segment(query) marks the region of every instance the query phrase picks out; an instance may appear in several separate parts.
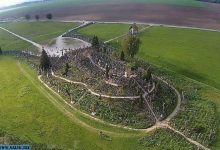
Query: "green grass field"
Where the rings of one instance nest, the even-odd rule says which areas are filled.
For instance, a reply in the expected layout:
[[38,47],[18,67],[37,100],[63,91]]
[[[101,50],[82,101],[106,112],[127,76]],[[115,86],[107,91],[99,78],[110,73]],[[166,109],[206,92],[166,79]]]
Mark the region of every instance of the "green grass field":
[[[118,36],[120,36],[128,32],[128,30],[130,26],[129,24],[121,24],[115,23],[111,24],[97,23],[92,25],[91,25],[87,27],[80,29],[79,32],[80,33],[90,37],[93,37],[95,35],[99,37],[100,39],[104,41],[107,40],[114,38]],[[140,29],[144,28],[146,26],[144,25],[138,25]]]
[[203,31],[199,30],[185,29],[181,29],[162,27],[153,27],[140,34],[140,36],[142,43],[140,51],[138,57],[164,67],[166,67],[186,76],[215,87],[220,89],[220,54],[220,44],[219,46],[220,33],[216,32]]
[[21,50],[26,48],[30,46],[31,46],[31,44],[22,40],[21,40],[7,32],[0,29],[0,46],[2,49],[3,50]]
[[5,28],[17,34],[22,36],[35,42],[40,43],[46,40],[58,37],[59,36],[70,29],[77,27],[80,24],[78,23],[73,23],[55,22],[51,21],[45,22],[39,21],[41,22],[14,22],[4,23],[0,23],[0,26]]

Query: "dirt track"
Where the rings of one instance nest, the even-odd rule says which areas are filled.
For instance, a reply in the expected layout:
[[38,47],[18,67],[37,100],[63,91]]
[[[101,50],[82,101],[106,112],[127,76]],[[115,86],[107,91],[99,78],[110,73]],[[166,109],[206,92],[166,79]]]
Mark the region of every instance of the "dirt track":
[[[77,6],[79,7],[70,6],[66,8],[50,9],[45,11],[41,10],[38,12],[30,12],[30,14],[39,14],[43,16],[47,13],[51,12],[54,15],[55,19],[64,20],[86,20],[109,21],[134,21],[164,24],[199,27],[216,29],[220,29],[220,4],[215,4],[207,3],[207,7],[201,8],[197,7],[181,6],[168,5],[148,4],[123,4],[99,5],[89,6],[91,7],[85,6]],[[25,11],[24,14],[20,13],[14,14],[13,17],[22,17],[27,13]],[[13,16],[7,15],[9,16],[4,16],[0,15],[0,19],[5,18],[10,18]]]

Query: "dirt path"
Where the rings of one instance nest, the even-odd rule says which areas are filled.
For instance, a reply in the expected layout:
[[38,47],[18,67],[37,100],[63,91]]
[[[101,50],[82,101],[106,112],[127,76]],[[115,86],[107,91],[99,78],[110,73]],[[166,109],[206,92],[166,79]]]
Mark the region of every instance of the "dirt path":
[[[126,36],[127,34],[128,36],[128,33],[124,33],[126,34],[123,34],[114,38],[108,40],[103,43],[108,43],[115,40]],[[148,26],[140,30],[139,33],[140,33],[153,26],[151,25]]]

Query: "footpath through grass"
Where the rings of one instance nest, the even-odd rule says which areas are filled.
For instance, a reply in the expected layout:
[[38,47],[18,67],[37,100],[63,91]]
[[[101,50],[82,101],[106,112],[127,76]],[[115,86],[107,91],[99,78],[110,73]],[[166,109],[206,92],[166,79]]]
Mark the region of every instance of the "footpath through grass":
[[[92,25],[91,25],[81,29],[79,32],[80,33],[87,36],[92,37],[95,35],[99,37],[101,40],[106,41],[104,40],[109,40],[111,39],[122,35],[128,33],[128,30],[131,25],[127,24],[111,23],[113,24],[97,23]],[[139,29],[141,29],[146,26],[144,25],[138,25]]]
[[5,28],[17,34],[35,42],[40,43],[46,40],[58,37],[59,36],[70,29],[74,28],[80,25],[78,24],[80,23],[66,23],[62,22],[44,21],[40,21],[38,22],[16,22],[0,23],[0,26]]

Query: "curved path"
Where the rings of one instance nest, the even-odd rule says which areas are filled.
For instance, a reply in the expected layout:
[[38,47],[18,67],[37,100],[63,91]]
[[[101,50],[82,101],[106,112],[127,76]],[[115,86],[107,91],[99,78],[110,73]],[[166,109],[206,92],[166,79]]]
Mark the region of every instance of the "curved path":
[[[173,128],[169,125],[169,121],[168,120],[172,118],[173,115],[170,115],[167,120],[166,118],[164,121],[157,121],[155,125],[149,128],[145,129],[137,129],[131,128],[124,126],[117,125],[109,123],[94,117],[88,114],[84,113],[80,111],[81,114],[99,122],[102,123],[109,125],[113,127],[123,128],[126,129],[135,131],[139,131],[150,132],[157,129],[162,128],[169,129],[176,133],[177,134],[181,135],[184,138],[189,142],[195,145],[200,148],[204,149],[205,150],[209,150],[211,149],[207,148],[198,142],[194,140],[189,138],[186,136],[181,132]],[[60,97],[61,97],[60,95],[51,88],[42,80],[41,79],[41,74],[38,78],[42,84],[46,87],[51,91]],[[76,110],[76,108],[67,102],[62,98],[63,101],[68,105],[75,110]],[[78,85],[78,83],[80,84],[82,83],[76,82]],[[68,78],[67,81],[69,81]],[[165,80],[164,82],[166,82]],[[175,110],[174,112],[176,112]]]
[[171,88],[171,89],[175,91],[177,98],[177,104],[174,110],[165,120],[167,122],[168,122],[173,118],[176,116],[180,109],[181,103],[181,96],[179,92],[174,86],[170,84],[166,81],[161,78],[154,75],[153,76],[153,77],[161,81]]
[[83,87],[87,88],[88,92],[89,92],[93,95],[98,96],[100,96],[104,98],[119,99],[138,99],[141,97],[139,96],[112,96],[100,94],[95,92],[90,88],[88,86],[86,83],[74,81],[58,76],[53,73],[55,72],[52,72],[52,76],[53,76],[62,80],[66,81],[66,82],[80,85],[85,86]]

